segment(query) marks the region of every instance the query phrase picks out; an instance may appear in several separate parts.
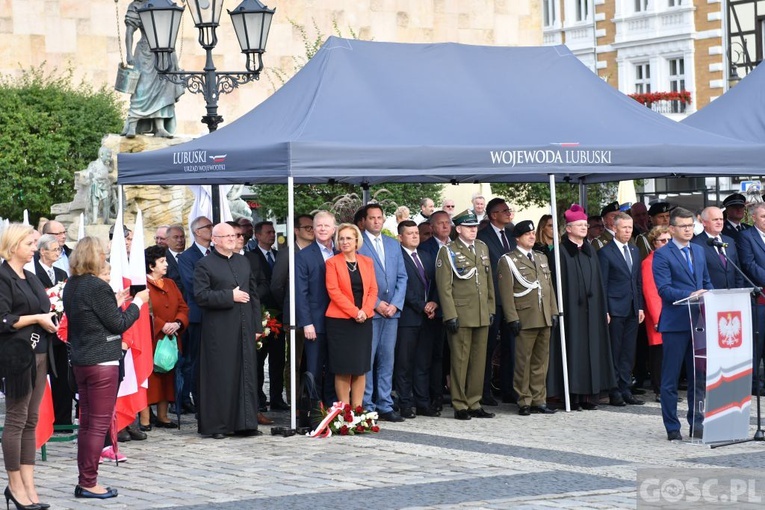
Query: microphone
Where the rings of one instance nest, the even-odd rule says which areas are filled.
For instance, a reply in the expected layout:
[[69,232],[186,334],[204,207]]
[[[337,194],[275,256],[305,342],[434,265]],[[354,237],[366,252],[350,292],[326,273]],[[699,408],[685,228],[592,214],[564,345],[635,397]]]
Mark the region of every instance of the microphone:
[[706,243],[707,245],[716,247],[721,248],[726,248],[728,247],[728,243],[726,243],[719,241],[714,238],[708,238]]

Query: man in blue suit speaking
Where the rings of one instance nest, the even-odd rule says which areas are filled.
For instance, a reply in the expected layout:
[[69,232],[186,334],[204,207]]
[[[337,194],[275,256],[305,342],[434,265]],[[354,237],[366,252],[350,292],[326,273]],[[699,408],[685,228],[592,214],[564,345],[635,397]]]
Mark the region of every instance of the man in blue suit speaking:
[[[689,379],[687,396],[689,407],[687,418],[693,435],[700,438],[702,416],[694,416],[693,410],[695,403],[694,381],[690,380],[694,373],[691,321],[689,321],[687,304],[673,305],[674,302],[690,297],[696,297],[713,288],[708,273],[704,251],[702,247],[690,242],[693,236],[694,216],[691,211],[678,207],[671,212],[669,229],[673,239],[655,252],[653,263],[653,272],[657,289],[662,301],[662,309],[658,329],[662,333],[663,343],[663,355],[661,381],[661,399],[662,416],[669,441],[682,440],[681,425],[677,416],[677,404],[678,382],[681,367],[684,362]],[[692,319],[694,325],[698,319],[698,309]]]

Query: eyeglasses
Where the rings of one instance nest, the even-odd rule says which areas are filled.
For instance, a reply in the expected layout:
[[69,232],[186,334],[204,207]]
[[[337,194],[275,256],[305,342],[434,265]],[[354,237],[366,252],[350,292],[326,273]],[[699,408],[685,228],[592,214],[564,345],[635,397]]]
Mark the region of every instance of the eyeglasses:
[[230,234],[228,235],[214,235],[211,237],[219,238],[234,239],[243,235],[241,234]]
[[444,205],[443,208],[446,209],[453,209],[457,206],[453,205]]
[[197,227],[196,231],[202,230],[205,229],[210,229],[214,226],[212,224],[208,224],[203,226]]
[[669,242],[671,240],[668,238],[666,239],[657,239],[654,241],[662,244],[665,244]]
[[62,252],[62,248],[60,247],[56,247],[58,248],[44,248],[44,250],[58,253]]
[[296,228],[301,229],[303,229],[309,232],[314,230],[314,227],[311,225],[307,225],[305,226],[300,226]]
[[671,225],[674,227],[680,229],[689,230],[694,228],[694,223],[689,223],[691,224],[677,225]]

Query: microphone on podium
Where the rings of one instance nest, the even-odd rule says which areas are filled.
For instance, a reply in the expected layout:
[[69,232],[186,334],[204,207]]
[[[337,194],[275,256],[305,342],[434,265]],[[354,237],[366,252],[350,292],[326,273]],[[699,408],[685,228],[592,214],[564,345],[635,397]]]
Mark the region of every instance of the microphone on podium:
[[707,245],[716,247],[721,248],[726,248],[728,247],[728,243],[721,242],[714,238],[708,238],[706,243]]

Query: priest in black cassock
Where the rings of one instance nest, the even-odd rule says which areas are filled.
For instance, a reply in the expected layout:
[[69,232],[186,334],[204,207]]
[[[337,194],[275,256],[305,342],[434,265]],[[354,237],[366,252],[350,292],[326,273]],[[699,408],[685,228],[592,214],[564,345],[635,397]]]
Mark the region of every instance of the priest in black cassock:
[[261,308],[257,293],[257,281],[246,258],[235,251],[236,243],[236,234],[232,226],[221,222],[213,228],[212,240],[215,246],[211,253],[197,262],[194,273],[194,296],[202,311],[202,326],[199,368],[199,433],[217,439],[222,439],[228,434],[247,435],[259,435],[257,417],[258,411],[257,356],[256,341],[262,331]]
[[[586,239],[588,227],[587,217],[580,205],[574,204],[565,212],[566,232],[560,241],[560,268],[561,274],[569,385],[573,410],[597,410],[600,393],[616,386],[608,331],[606,299],[599,262],[596,252]],[[563,398],[562,362],[559,331],[550,346],[550,368],[548,372],[548,395]],[[554,262],[554,253],[548,258]]]

